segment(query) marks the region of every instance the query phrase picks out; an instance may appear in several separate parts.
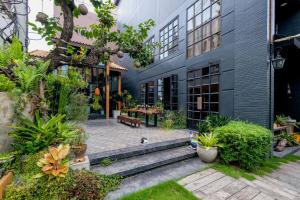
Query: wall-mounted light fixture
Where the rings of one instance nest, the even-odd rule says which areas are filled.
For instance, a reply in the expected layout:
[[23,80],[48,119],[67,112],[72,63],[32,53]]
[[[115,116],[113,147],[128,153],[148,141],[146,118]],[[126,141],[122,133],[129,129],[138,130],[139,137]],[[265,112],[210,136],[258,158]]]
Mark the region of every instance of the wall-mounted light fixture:
[[285,57],[284,59],[281,55],[281,50],[283,49],[279,48],[281,49],[277,49],[277,52],[275,49],[276,55],[276,57],[272,59],[272,65],[274,69],[282,69],[284,67],[285,61]]

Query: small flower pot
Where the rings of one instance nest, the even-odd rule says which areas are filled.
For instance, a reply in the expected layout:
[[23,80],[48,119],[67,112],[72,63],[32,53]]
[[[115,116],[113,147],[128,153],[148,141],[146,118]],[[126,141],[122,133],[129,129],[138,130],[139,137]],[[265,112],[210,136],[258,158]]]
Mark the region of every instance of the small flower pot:
[[75,155],[75,162],[84,162],[85,160],[85,155],[87,148],[87,144],[83,144],[81,145],[76,145],[72,146],[72,149]]
[[211,147],[207,149],[207,148],[201,146],[197,146],[197,153],[200,159],[205,162],[207,163],[211,163],[212,162],[216,159],[217,155],[218,152],[217,147]]
[[113,118],[116,119],[117,119],[117,117],[121,115],[121,111],[119,110],[113,110]]

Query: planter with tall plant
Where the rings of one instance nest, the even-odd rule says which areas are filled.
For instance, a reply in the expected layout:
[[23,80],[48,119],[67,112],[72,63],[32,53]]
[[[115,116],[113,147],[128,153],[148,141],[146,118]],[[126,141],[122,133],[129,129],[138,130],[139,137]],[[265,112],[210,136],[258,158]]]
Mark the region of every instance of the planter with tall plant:
[[220,145],[217,137],[212,133],[208,133],[199,136],[198,139],[197,153],[200,159],[205,162],[207,163],[211,163],[212,162],[216,159],[218,152],[218,147],[222,146]]
[[74,152],[75,156],[75,158],[74,162],[84,162],[85,160],[85,154],[87,149],[87,145],[86,142],[88,138],[88,135],[83,129],[79,128],[76,131],[75,137],[74,137],[70,143],[71,143],[71,147],[73,152]]
[[118,103],[121,102],[122,102],[122,96],[118,94],[115,94],[112,99],[113,100],[115,105],[115,109],[113,111],[113,118],[116,119],[120,114],[121,116],[121,111],[118,107]]

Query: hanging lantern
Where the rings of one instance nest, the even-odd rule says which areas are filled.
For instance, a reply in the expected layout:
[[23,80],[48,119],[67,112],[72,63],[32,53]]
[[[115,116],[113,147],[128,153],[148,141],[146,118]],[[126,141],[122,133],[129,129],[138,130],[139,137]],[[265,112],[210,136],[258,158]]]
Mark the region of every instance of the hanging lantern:
[[117,54],[118,58],[123,58],[124,56],[124,55],[123,51],[118,51]]
[[80,4],[78,7],[78,9],[81,15],[87,15],[88,13],[88,9],[84,4]]
[[95,90],[95,96],[100,96],[100,89],[97,87]]
[[42,12],[38,12],[38,14],[36,16],[36,21],[37,21],[43,24],[47,22],[48,16],[48,15]]

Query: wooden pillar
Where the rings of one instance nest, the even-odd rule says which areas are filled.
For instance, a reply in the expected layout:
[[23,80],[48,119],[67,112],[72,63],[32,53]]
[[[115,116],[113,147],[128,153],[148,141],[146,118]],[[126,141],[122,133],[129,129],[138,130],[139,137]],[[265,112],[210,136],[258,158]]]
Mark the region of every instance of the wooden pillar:
[[110,64],[109,62],[106,66],[106,84],[105,89],[106,87],[105,91],[106,95],[106,119],[109,119],[110,117],[110,91],[109,81],[110,75]]
[[[122,82],[121,71],[118,77],[118,94],[121,95],[122,95]],[[118,102],[118,109],[121,110],[121,102]]]

